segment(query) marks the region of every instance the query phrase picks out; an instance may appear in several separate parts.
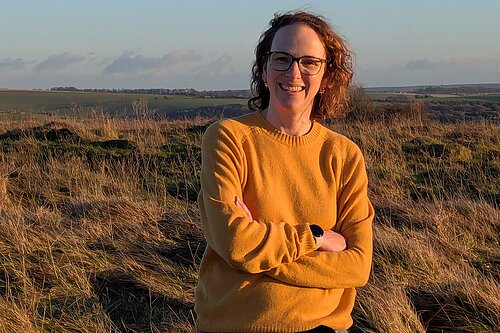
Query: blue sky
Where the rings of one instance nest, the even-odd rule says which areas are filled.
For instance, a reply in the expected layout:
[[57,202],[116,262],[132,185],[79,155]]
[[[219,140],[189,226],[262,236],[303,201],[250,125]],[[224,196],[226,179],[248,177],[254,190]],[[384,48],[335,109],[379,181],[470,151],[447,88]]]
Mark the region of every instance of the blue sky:
[[0,0],[0,88],[49,88],[55,86],[75,86],[81,88],[148,88],[247,89],[249,85],[249,73],[256,42],[275,12],[296,9],[306,9],[324,15],[339,33],[348,41],[355,54],[355,82],[367,87],[467,83],[500,83],[500,1],[496,0],[355,0],[289,1],[257,0],[247,1],[225,0],[200,1],[120,0],[88,0],[84,1],[52,0]]

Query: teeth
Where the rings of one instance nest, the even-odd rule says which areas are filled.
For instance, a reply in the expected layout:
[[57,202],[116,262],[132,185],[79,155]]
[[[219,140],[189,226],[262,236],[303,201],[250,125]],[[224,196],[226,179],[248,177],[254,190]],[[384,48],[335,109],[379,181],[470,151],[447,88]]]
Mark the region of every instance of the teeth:
[[303,88],[300,86],[290,86],[282,84],[281,83],[281,87],[285,90],[293,92],[301,91]]

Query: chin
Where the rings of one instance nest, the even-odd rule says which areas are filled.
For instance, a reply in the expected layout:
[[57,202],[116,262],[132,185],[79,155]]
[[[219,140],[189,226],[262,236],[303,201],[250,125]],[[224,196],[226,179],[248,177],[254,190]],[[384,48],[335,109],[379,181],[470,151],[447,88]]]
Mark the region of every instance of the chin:
[[313,101],[304,101],[303,99],[300,101],[295,101],[291,99],[286,99],[288,100],[281,100],[277,103],[274,103],[270,104],[271,108],[281,109],[287,112],[301,112],[308,109],[312,111]]

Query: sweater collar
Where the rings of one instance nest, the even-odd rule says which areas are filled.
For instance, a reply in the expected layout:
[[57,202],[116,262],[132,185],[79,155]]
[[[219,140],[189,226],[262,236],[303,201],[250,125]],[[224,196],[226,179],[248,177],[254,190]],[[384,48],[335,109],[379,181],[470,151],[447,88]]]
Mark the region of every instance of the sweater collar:
[[312,125],[310,130],[306,134],[299,136],[294,136],[283,133],[277,129],[271,124],[266,119],[261,112],[255,112],[255,117],[259,126],[269,135],[278,141],[288,145],[297,146],[308,145],[312,143],[320,136],[321,128],[322,126],[316,121],[312,119]]

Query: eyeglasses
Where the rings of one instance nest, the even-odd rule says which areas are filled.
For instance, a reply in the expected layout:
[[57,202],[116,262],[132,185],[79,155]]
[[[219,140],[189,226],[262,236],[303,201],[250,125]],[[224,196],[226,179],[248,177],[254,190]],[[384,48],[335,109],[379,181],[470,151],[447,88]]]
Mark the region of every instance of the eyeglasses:
[[268,52],[269,61],[270,65],[273,70],[280,71],[287,71],[292,66],[293,62],[297,61],[300,72],[305,75],[314,75],[318,74],[321,69],[323,63],[327,62],[326,60],[310,56],[304,56],[296,58],[289,54],[285,52]]

